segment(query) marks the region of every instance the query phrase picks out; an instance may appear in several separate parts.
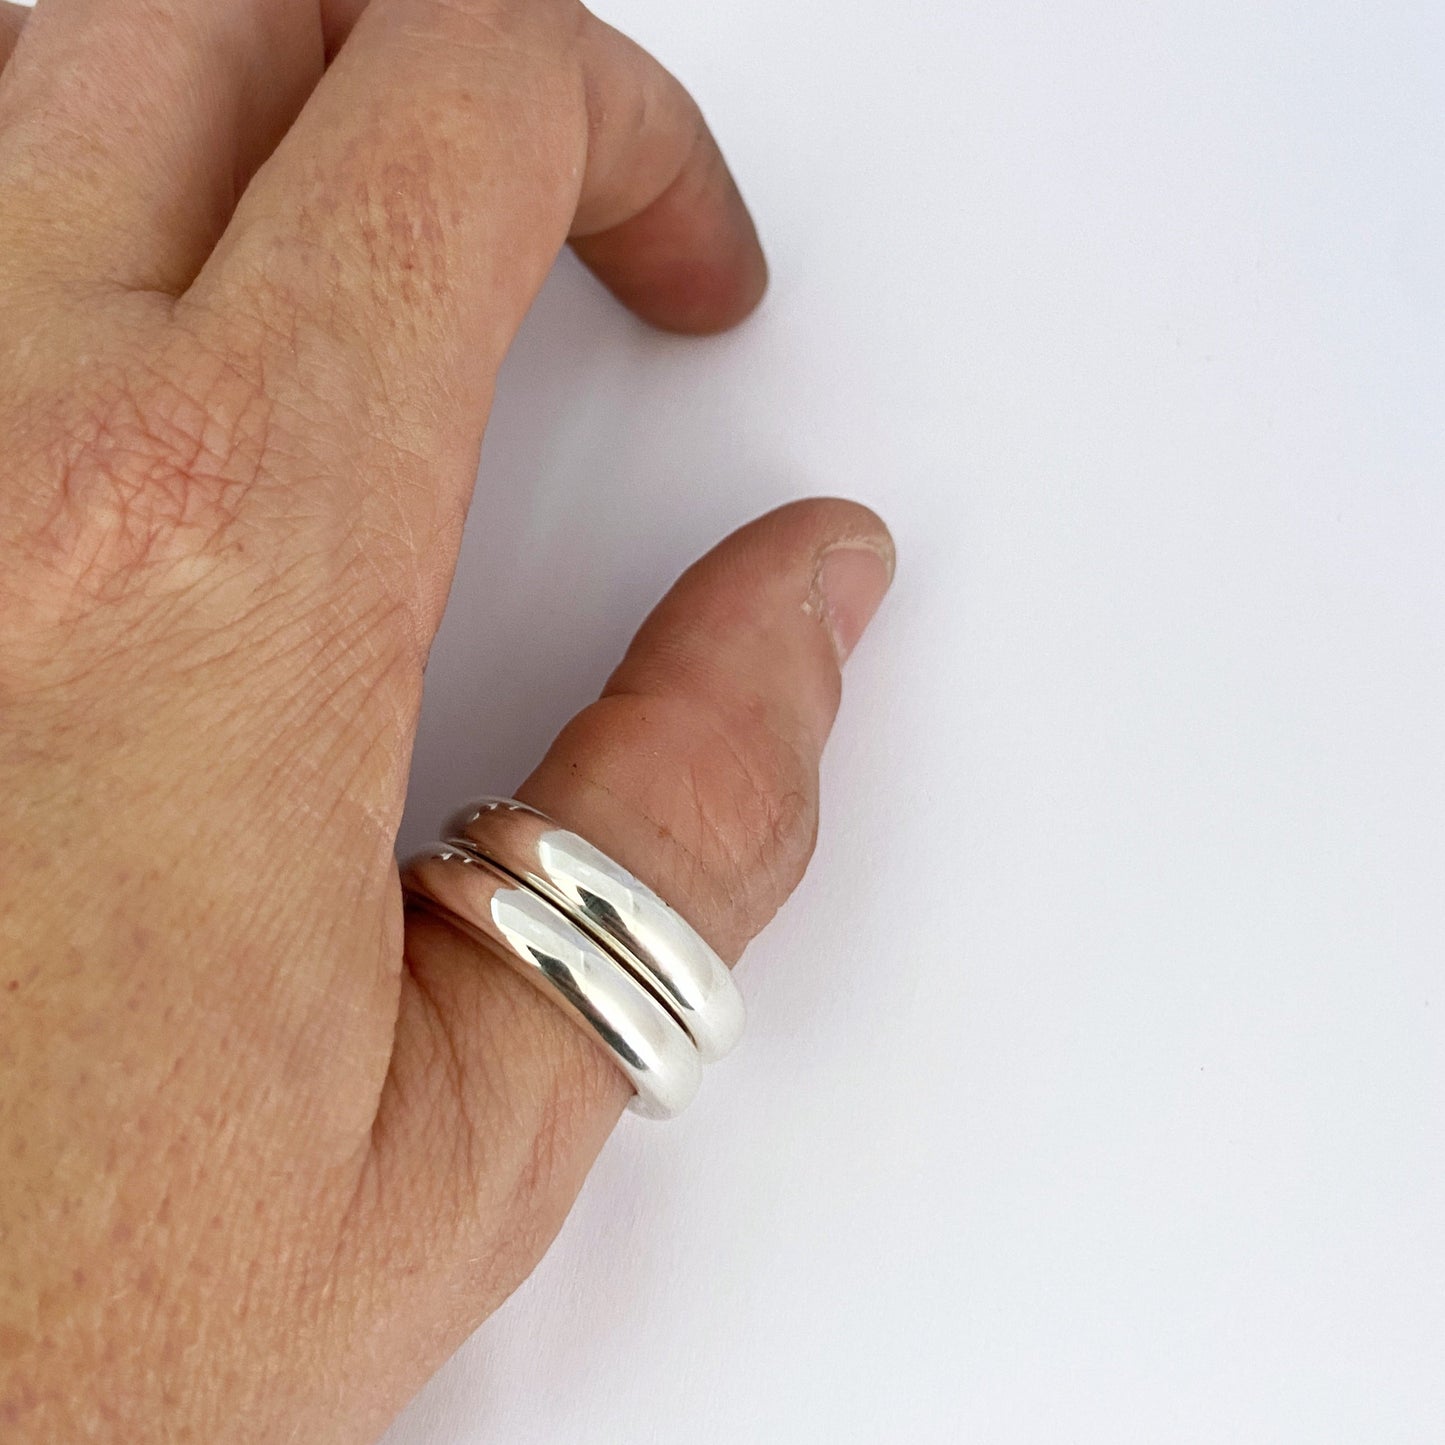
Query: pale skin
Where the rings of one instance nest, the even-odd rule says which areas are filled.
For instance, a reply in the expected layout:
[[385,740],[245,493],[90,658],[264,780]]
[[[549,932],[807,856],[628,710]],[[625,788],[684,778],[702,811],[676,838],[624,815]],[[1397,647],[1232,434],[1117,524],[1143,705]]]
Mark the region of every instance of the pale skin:
[[[451,578],[498,364],[556,255],[567,241],[621,301],[653,325],[701,335],[740,322],[760,300],[767,274],[751,221],[693,101],[652,59],[569,0],[47,0],[33,13],[0,3],[0,1436],[9,1441],[367,1442],[529,1271],[549,1244],[629,1095],[604,1053],[478,945],[404,906],[394,855],[426,655]],[[787,898],[814,844],[819,756],[839,702],[841,669],[892,578],[892,546],[881,521],[849,501],[796,503],[742,529],[689,571],[647,621],[599,701],[574,719],[517,794],[588,837],[668,898],[731,962]]]

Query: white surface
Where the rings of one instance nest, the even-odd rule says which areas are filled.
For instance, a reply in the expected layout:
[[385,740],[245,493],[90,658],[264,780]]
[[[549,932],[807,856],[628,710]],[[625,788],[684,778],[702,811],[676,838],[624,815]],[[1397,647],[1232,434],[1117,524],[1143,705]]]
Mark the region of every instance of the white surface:
[[892,519],[901,549],[898,588],[856,659],[827,774],[823,840],[809,882],[742,965],[752,1032],[676,1126],[623,1122],[554,1253],[393,1430],[387,1445],[853,1442],[1437,1442],[1445,1437],[1445,583],[1445,123],[1445,11],[1437,4],[978,0],[974,3],[614,0],[604,12],[667,59],[704,100],[756,206],[776,269],[768,309],[739,335],[703,345],[656,338],[618,313],[570,261],[559,270],[517,349],[494,418],[475,523],[433,670],[406,841],[417,842],[466,788],[508,789],[605,675],[634,624],[678,569],[737,522],[786,497],[822,490],[861,496]]

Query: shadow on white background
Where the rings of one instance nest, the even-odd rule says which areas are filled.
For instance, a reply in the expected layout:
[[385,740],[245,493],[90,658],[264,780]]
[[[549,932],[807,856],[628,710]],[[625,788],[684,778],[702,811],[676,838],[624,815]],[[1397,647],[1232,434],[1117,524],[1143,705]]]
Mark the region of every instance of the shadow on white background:
[[626,315],[569,254],[554,271],[505,363],[448,612],[432,653],[400,852],[425,845],[444,816],[472,794],[512,792],[570,716],[594,698],[641,621],[682,569],[744,520],[807,489],[762,448],[748,444],[748,413],[728,364],[746,343],[737,335],[700,342],[657,335]]

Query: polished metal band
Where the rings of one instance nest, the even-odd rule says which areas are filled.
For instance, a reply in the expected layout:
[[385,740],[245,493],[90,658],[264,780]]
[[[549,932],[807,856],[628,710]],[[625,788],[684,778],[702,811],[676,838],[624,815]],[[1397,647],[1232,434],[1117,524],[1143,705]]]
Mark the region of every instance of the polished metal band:
[[471,936],[492,943],[512,966],[604,1046],[635,1088],[632,1110],[649,1117],[671,1117],[685,1107],[697,1090],[703,1063],[720,1057],[736,1043],[743,1025],[743,1003],[726,965],[676,912],[631,874],[579,837],[532,809],[510,800],[488,799],[461,811],[448,823],[448,839],[409,862],[402,879],[410,897]]
[[580,836],[562,828],[540,812],[512,800],[484,799],[458,812],[446,823],[446,840],[471,849],[551,901],[612,952],[661,999],[692,1036],[704,1063],[716,1061],[737,1045],[745,1023],[744,1003],[727,966],[699,934],[674,910],[635,877]]

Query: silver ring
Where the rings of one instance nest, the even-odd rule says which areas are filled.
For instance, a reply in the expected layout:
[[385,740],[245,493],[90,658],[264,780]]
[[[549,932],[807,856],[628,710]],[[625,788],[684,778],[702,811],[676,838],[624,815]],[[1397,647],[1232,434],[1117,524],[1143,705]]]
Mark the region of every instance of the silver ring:
[[546,898],[469,849],[442,844],[410,861],[402,879],[406,890],[416,900],[471,937],[498,945],[501,955],[531,984],[544,992],[604,1045],[634,1087],[633,1111],[652,1118],[674,1117],[692,1100],[700,1083],[702,1060],[691,1037],[667,1008],[612,955]]
[[737,1044],[746,1021],[743,1000],[726,964],[683,918],[637,878],[578,835],[564,829],[543,814],[514,800],[483,799],[456,813],[444,828],[448,844],[474,853],[549,900],[614,955],[665,1004],[691,1036],[705,1064],[721,1058]]

